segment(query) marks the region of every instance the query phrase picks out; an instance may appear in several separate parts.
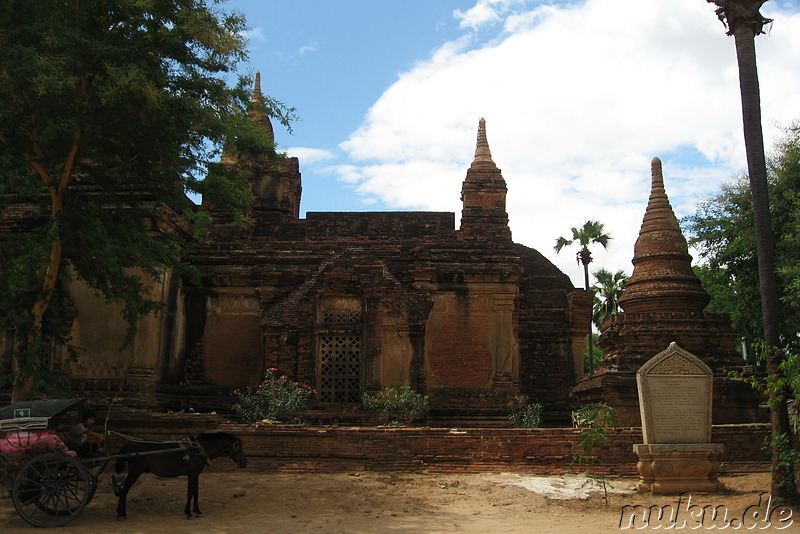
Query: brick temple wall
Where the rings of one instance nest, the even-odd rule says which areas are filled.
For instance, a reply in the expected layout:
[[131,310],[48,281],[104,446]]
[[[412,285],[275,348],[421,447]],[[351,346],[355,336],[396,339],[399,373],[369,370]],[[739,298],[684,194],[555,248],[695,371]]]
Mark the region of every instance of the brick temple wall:
[[[419,427],[360,427],[281,425],[256,426],[225,421],[221,415],[201,414],[170,414],[113,408],[110,412],[98,405],[98,427],[103,426],[106,415],[110,415],[108,429],[138,438],[171,439],[193,434],[223,430],[241,436],[251,469],[270,471],[306,471],[335,472],[364,470],[418,472],[526,472],[540,474],[559,474],[567,471],[580,442],[580,430],[572,428],[468,428],[458,429]],[[725,445],[725,451],[720,457],[723,473],[769,471],[769,454],[763,447],[770,430],[769,424],[746,424],[742,425],[713,425],[711,441]],[[602,454],[603,462],[615,473],[633,476],[636,472],[636,457],[633,451],[633,444],[642,442],[641,427],[623,427],[611,432]],[[115,434],[113,447],[121,447],[126,441]],[[232,466],[223,460],[216,465],[223,468]]]
[[[455,424],[458,416],[504,417],[508,397],[520,391],[555,410],[548,412],[548,422],[568,422],[570,389],[576,378],[572,362],[574,333],[571,281],[536,250],[501,240],[458,240],[453,213],[404,212],[400,213],[339,213],[309,212],[306,219],[287,221],[285,231],[256,238],[246,235],[227,242],[221,240],[198,245],[189,258],[203,273],[203,289],[192,290],[207,296],[209,315],[200,343],[207,382],[220,386],[239,387],[252,382],[253,375],[273,366],[293,379],[319,388],[317,345],[330,327],[320,322],[320,303],[331,298],[354,298],[362,302],[361,343],[364,391],[374,391],[406,381],[431,396],[431,409]],[[249,311],[215,305],[232,301],[233,296],[258,304],[260,330],[249,327]],[[241,364],[229,369],[233,348]],[[235,346],[225,344],[233,331],[239,335]],[[469,424],[482,424],[477,418]]]
[[[250,431],[236,424],[227,428],[243,437],[251,465],[259,469],[282,471],[320,471],[363,470],[426,472],[458,472],[504,471],[555,474],[567,471],[580,442],[580,430],[571,428],[512,429],[488,428],[471,428],[459,429],[386,427],[340,428],[334,427],[302,428],[285,425]],[[725,451],[720,458],[724,472],[768,470],[769,458],[762,445],[769,431],[769,425],[753,424],[749,425],[721,425],[712,427],[712,442],[725,444]],[[633,444],[642,442],[641,428],[625,427],[611,433],[602,454],[603,462],[616,474],[635,475],[637,459],[632,449]],[[581,471],[576,465],[573,471]]]
[[[226,422],[218,415],[155,414],[142,412],[114,412],[108,428],[133,436],[166,439],[204,431],[223,430],[235,433],[243,439],[251,469],[286,472],[297,471],[337,472],[363,470],[417,472],[525,472],[539,474],[560,474],[570,469],[570,464],[581,440],[579,429],[567,428],[514,429],[508,428],[470,428],[456,429],[421,427],[360,427],[272,425],[262,427]],[[711,442],[724,444],[725,451],[720,458],[723,473],[769,470],[769,457],[763,446],[770,429],[767,424],[713,425]],[[632,450],[633,444],[642,442],[641,428],[623,427],[612,432],[602,453],[603,462],[615,473],[634,476],[637,459]],[[219,462],[220,467],[226,467],[227,462]]]

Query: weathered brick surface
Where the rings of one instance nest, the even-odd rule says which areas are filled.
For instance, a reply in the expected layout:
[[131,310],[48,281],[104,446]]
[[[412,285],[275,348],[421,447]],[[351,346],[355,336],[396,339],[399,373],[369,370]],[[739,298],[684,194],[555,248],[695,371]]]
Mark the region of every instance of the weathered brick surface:
[[487,382],[492,365],[492,358],[487,346],[489,318],[485,309],[486,303],[484,299],[470,299],[467,295],[457,296],[452,306],[448,306],[441,329],[431,343],[431,350],[428,356],[428,362],[434,375],[447,387],[483,387]]
[[228,386],[232,387],[253,386],[260,382],[264,371],[258,317],[250,315],[240,315],[236,316],[213,316],[208,319],[208,334],[205,339],[207,351],[226,355],[225,359],[205,359],[204,364],[204,371],[207,382],[212,385]]
[[[542,473],[562,473],[568,469],[581,440],[579,428],[547,428],[525,429],[497,428],[365,427],[278,425],[258,426],[233,423],[218,415],[200,414],[163,414],[115,408],[110,411],[109,430],[140,438],[167,439],[209,431],[223,430],[233,432],[243,439],[251,468],[278,471],[323,471],[330,472],[355,470],[404,471],[408,472],[499,471]],[[769,469],[769,456],[763,445],[770,431],[768,423],[740,425],[713,425],[711,442],[724,444],[725,450],[720,459],[727,473]],[[600,459],[615,472],[632,475],[636,472],[633,444],[642,442],[641,428],[625,427],[610,432]],[[115,446],[121,446],[125,439],[116,435]],[[97,411],[105,418],[106,409]]]
[[[421,472],[486,471],[503,471],[541,473],[562,473],[569,470],[575,453],[579,452],[580,430],[568,428],[515,429],[470,428],[460,429],[367,427],[363,428],[272,426],[254,430],[251,426],[229,425],[225,429],[234,431],[243,438],[251,465],[262,469],[282,471],[317,471],[368,470]],[[725,451],[721,458],[727,472],[767,469],[768,457],[763,448],[763,441],[768,433],[767,425],[727,425],[714,427],[712,441],[725,444]],[[642,438],[640,428],[621,428],[611,433],[601,456],[603,463],[616,473],[635,475],[637,459],[632,449],[633,443],[641,443]]]

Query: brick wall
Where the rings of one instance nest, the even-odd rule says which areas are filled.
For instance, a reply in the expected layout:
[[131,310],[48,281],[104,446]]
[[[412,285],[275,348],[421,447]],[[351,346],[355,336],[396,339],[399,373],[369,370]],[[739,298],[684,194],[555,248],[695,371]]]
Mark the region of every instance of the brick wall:
[[[508,428],[471,428],[457,429],[422,427],[357,427],[281,425],[257,426],[227,422],[219,415],[197,414],[161,414],[138,410],[123,410],[111,409],[108,429],[132,436],[155,439],[169,439],[202,432],[223,430],[235,433],[243,439],[250,468],[272,471],[310,471],[331,472],[364,470],[422,472],[497,472],[562,473],[567,470],[580,442],[580,430],[571,428],[514,429]],[[724,472],[768,471],[770,458],[763,446],[769,431],[769,424],[743,424],[737,425],[713,425],[712,442],[725,444],[725,451],[720,458]],[[610,434],[601,459],[617,473],[633,475],[637,458],[632,450],[633,444],[643,442],[639,427],[624,427]],[[115,435],[118,447],[125,441]],[[106,410],[98,406],[98,413],[105,414]]]
[[489,318],[486,308],[485,298],[472,298],[464,292],[455,296],[455,301],[449,305],[442,315],[441,328],[431,342],[428,354],[428,363],[435,377],[446,387],[482,387],[487,383],[492,366],[492,357],[487,346],[489,327]]
[[[255,430],[251,425],[231,425],[224,428],[243,437],[250,464],[256,468],[275,471],[322,471],[363,470],[429,472],[457,472],[505,471],[539,473],[562,473],[568,469],[580,441],[580,430],[569,428],[518,429],[473,428],[466,429],[365,427],[361,428],[305,427],[278,425]],[[768,425],[720,425],[713,428],[713,442],[725,444],[725,451],[720,459],[726,473],[768,469],[768,457],[762,447],[768,432]],[[621,428],[612,433],[602,454],[603,462],[618,474],[635,475],[636,458],[631,446],[642,441],[640,428]]]

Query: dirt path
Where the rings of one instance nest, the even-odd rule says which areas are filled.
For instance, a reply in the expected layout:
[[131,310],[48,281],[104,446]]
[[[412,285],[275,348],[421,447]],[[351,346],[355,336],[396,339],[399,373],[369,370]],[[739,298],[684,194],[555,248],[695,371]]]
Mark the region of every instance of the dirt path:
[[[187,521],[182,514],[185,496],[185,479],[160,479],[146,474],[133,488],[128,505],[129,521],[115,521],[116,500],[109,489],[109,475],[103,475],[98,493],[80,516],[58,532],[126,533],[161,532],[172,534],[203,532],[227,533],[299,533],[310,532],[343,533],[413,532],[436,533],[453,532],[563,534],[580,532],[605,533],[620,532],[621,507],[638,504],[645,506],[676,504],[677,497],[655,497],[633,493],[633,479],[614,481],[614,488],[625,493],[611,495],[609,507],[604,506],[602,496],[595,491],[588,498],[580,499],[579,491],[564,478],[545,479],[504,473],[490,474],[407,475],[368,472],[343,474],[265,474],[248,470],[232,472],[215,470],[201,476],[200,502],[204,517]],[[730,518],[740,518],[750,506],[750,522],[738,528],[724,529],[754,532],[800,532],[800,513],[796,512],[782,525],[774,512],[772,527],[761,530],[765,523],[755,523],[759,494],[769,488],[769,474],[759,474],[723,477],[724,483],[734,491],[724,494],[693,494],[691,505],[726,506]],[[7,496],[0,501],[0,531],[6,534],[36,531],[16,515],[11,501]],[[689,522],[684,529],[668,529],[674,532],[698,532],[715,525],[709,519],[702,524]],[[649,527],[639,530],[659,532],[657,521],[651,520]],[[567,499],[556,499],[553,487],[560,490]],[[691,516],[683,509],[678,524]]]

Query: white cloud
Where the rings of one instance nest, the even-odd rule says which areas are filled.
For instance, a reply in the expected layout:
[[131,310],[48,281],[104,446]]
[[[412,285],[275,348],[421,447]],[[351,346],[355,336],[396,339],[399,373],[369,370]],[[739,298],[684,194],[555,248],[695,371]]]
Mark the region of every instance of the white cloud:
[[461,28],[470,28],[474,30],[489,23],[502,21],[504,17],[511,18],[515,18],[519,15],[515,12],[515,7],[522,7],[529,3],[529,0],[478,0],[475,6],[465,11],[455,10],[453,14],[458,21]]
[[267,40],[262,29],[259,26],[254,28],[250,28],[244,31],[242,35],[247,42],[251,43],[255,41],[266,42]]
[[[631,272],[630,259],[649,192],[650,159],[661,156],[668,193],[679,218],[693,211],[695,202],[745,166],[734,43],[714,14],[713,6],[697,0],[591,0],[536,7],[523,0],[479,0],[472,9],[453,14],[464,29],[502,22],[498,35],[482,47],[469,49],[469,34],[440,48],[432,57],[407,71],[374,103],[358,130],[339,146],[349,155],[350,165],[339,175],[369,198],[378,198],[392,207],[455,211],[460,218],[460,186],[473,155],[478,118],[485,117],[492,154],[509,185],[508,208],[514,240],[532,246],[553,260],[582,287],[582,277],[571,254],[554,255],[553,241],[587,219],[600,219],[615,237],[609,251],[595,252],[596,265]],[[761,12],[777,20],[769,33],[757,40],[765,137],[769,143],[776,125],[800,117],[800,10],[793,6],[794,14],[779,12],[780,6],[765,5]]]
[[305,45],[299,48],[298,55],[302,57],[308,54],[311,54],[318,51],[317,43],[310,43],[312,44]]
[[305,164],[313,164],[332,159],[336,157],[334,153],[328,150],[305,147],[290,147],[285,150],[289,156],[298,158]]

